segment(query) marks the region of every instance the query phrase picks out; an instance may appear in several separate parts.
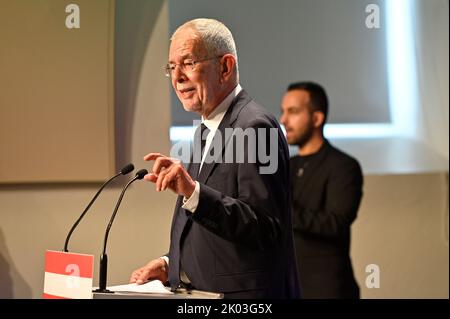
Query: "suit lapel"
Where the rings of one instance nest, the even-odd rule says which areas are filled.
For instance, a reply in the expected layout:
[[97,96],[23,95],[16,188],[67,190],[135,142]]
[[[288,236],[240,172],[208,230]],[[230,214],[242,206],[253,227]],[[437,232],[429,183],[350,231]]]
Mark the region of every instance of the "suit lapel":
[[[231,136],[226,136],[225,131],[226,128],[233,128],[233,125],[243,107],[248,104],[252,100],[248,94],[245,90],[241,90],[241,91],[233,100],[229,107],[216,132],[214,136],[210,147],[207,151],[207,154],[199,175],[198,181],[205,184],[207,180],[216,164],[217,164],[217,159],[220,159],[223,163],[224,159],[223,152]],[[218,154],[210,155],[211,147],[214,145],[221,145],[221,148]],[[221,142],[217,141],[221,138]]]

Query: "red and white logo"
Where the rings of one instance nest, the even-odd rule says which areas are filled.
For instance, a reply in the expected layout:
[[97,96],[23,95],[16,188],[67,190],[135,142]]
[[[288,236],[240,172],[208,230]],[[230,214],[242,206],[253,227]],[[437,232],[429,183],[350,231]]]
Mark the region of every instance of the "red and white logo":
[[47,250],[45,260],[45,273],[43,298],[50,299],[92,299],[93,269],[94,256],[90,255],[53,251]]

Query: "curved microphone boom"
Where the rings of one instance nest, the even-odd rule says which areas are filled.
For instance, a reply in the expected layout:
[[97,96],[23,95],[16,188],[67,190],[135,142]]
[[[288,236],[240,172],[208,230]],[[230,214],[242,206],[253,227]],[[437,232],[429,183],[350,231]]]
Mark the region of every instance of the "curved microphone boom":
[[134,170],[134,165],[130,163],[122,168],[119,173],[118,173],[105,182],[98,191],[89,203],[83,212],[73,225],[68,234],[66,238],[63,251],[68,253],[68,243],[73,232],[87,212],[91,206],[97,198],[101,192],[110,182],[116,178],[121,175],[125,175],[129,173]]
[[131,183],[135,182],[134,181],[143,179],[149,172],[145,169],[140,169],[136,174],[134,178],[128,182],[126,186],[123,188],[110,220],[105,233],[104,239],[103,250],[102,254],[100,258],[99,284],[99,288],[94,291],[99,292],[105,292],[110,293],[112,292],[106,289],[107,277],[107,268],[108,258],[106,252],[107,242],[110,230],[125,192]]

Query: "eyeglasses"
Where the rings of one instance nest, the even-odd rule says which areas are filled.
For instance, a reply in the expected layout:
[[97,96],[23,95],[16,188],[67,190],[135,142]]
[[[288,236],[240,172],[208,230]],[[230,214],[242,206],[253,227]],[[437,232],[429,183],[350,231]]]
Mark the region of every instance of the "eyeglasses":
[[170,78],[171,77],[174,70],[175,70],[176,66],[178,66],[182,72],[190,72],[194,71],[195,67],[198,63],[223,57],[221,56],[216,56],[214,57],[210,57],[198,60],[192,60],[188,59],[179,64],[173,63],[169,63],[164,67],[165,73],[166,76]]

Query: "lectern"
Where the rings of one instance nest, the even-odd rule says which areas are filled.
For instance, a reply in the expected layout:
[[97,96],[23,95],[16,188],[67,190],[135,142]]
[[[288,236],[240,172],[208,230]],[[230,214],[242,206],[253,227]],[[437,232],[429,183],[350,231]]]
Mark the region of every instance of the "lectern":
[[208,292],[197,290],[187,290],[183,288],[179,288],[174,294],[147,293],[126,292],[104,293],[93,292],[93,299],[223,299],[223,293],[216,293]]

